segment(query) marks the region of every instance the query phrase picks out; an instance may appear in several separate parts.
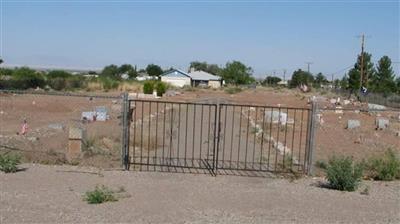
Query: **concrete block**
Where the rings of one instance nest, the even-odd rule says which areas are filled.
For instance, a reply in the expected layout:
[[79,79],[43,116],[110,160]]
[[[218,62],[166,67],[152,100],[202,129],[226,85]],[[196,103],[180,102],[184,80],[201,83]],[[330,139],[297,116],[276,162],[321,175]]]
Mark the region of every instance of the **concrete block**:
[[67,160],[70,161],[76,159],[80,157],[82,152],[83,144],[82,140],[69,140],[68,143],[68,149],[66,155]]
[[389,120],[384,118],[377,118],[376,121],[376,125],[378,130],[382,130],[387,128],[389,125]]
[[368,109],[373,110],[385,110],[386,108],[386,107],[382,105],[374,104],[369,103],[368,105]]
[[359,120],[348,120],[347,127],[347,129],[353,129],[361,126],[361,124]]

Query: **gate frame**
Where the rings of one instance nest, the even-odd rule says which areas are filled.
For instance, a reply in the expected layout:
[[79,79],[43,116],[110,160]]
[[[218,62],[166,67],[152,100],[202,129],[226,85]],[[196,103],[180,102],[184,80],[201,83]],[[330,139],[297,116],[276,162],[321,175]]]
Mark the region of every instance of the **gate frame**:
[[[121,146],[121,157],[122,165],[126,171],[130,169],[129,153],[130,131],[130,127],[132,119],[132,113],[136,108],[131,109],[131,101],[135,101],[135,99],[130,100],[127,92],[122,95],[121,116],[122,131]],[[296,108],[299,109],[305,109],[310,111],[307,121],[306,144],[305,150],[306,158],[305,157],[306,165],[304,172],[308,175],[313,175],[313,162],[315,147],[315,134],[317,106],[316,102],[312,102],[311,108]],[[212,175],[216,177],[218,170],[218,163],[220,147],[221,127],[221,106],[218,100],[218,102],[214,104],[206,104],[209,105],[214,106],[215,110],[214,119],[215,117],[213,139],[214,139],[213,146],[213,157],[212,166],[209,170]],[[175,103],[183,103],[197,105],[202,105],[201,103],[183,102],[148,100],[147,102]],[[230,104],[224,103],[224,105],[236,105],[234,104]],[[255,105],[248,104],[250,107]],[[143,98],[138,101],[143,101]],[[267,105],[262,107],[268,107]]]

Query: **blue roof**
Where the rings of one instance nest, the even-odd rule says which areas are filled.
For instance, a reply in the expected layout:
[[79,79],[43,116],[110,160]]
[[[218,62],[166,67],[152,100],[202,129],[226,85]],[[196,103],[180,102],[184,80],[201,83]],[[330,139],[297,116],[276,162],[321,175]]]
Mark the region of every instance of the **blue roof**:
[[171,70],[166,72],[161,75],[162,76],[174,76],[172,77],[180,76],[191,77],[188,75],[189,74],[185,72],[178,69],[173,69]]

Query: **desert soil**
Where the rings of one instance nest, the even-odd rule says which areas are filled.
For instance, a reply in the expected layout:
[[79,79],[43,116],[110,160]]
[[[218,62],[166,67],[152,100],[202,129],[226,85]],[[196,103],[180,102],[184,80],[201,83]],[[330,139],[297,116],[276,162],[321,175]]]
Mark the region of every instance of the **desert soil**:
[[[175,173],[122,171],[70,166],[22,164],[23,170],[13,174],[0,173],[0,223],[400,223],[400,182],[376,182],[364,181],[358,192],[342,192],[321,187],[324,180],[320,178],[305,178],[291,181],[287,179],[228,176],[221,175],[217,176]],[[86,191],[94,189],[95,185],[104,185],[114,189],[123,187],[126,191],[118,201],[95,205],[91,205],[82,200],[82,196]],[[368,186],[368,194],[360,194]]]

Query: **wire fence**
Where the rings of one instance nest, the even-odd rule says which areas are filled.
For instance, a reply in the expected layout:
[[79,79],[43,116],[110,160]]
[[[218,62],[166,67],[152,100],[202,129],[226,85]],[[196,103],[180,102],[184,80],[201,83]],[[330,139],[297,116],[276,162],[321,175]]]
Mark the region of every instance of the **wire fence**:
[[[18,151],[24,155],[24,159],[31,162],[52,163],[60,163],[69,162],[102,167],[113,167],[120,166],[122,128],[121,130],[120,122],[122,97],[114,95],[100,95],[77,93],[31,91],[4,91],[0,92],[0,151]],[[82,152],[77,157],[69,160],[69,154],[74,148]],[[77,129],[81,138],[79,144],[73,142],[73,134]]]
[[315,138],[315,161],[326,161],[333,156],[349,156],[357,160],[367,159],[372,156],[382,153],[390,148],[391,149],[400,152],[400,110],[395,108],[386,108],[378,109],[370,108],[364,104],[356,105],[326,106],[319,104],[317,112],[317,122]]

